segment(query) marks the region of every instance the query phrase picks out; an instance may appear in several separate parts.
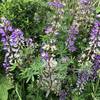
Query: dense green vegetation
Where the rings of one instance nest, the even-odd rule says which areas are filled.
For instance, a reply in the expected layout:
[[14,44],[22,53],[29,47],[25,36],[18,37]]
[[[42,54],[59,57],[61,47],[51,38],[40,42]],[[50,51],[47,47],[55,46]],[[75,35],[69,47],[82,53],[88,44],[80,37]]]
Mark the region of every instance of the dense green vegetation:
[[100,1],[98,0],[39,0],[0,0],[0,100],[100,100]]

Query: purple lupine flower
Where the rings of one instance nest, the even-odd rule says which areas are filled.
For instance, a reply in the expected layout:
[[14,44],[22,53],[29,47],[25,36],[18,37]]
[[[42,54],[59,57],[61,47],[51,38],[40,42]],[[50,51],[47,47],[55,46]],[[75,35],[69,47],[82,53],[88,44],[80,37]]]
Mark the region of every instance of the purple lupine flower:
[[59,100],[66,100],[66,98],[67,94],[65,90],[61,90],[59,94]]
[[92,77],[94,80],[97,76],[98,72],[100,69],[100,55],[95,55],[92,68]]
[[90,34],[90,38],[92,41],[96,41],[99,31],[100,27],[100,22],[96,20],[94,23],[92,30]]
[[10,67],[9,62],[5,62],[4,61],[3,66],[5,69],[9,67],[9,65]]
[[[1,40],[3,44],[3,48],[5,51],[5,57],[3,65],[6,70],[7,70],[10,65],[12,62],[14,58],[13,59],[14,55],[16,55],[18,52],[19,44],[24,37],[23,36],[22,30],[21,32],[19,29],[13,29],[11,25],[10,21],[6,20],[8,19],[2,18],[1,17],[2,26],[0,26],[0,33],[2,37],[1,36]],[[10,33],[10,34],[7,33],[11,32]],[[14,48],[15,47],[17,48]]]
[[4,47],[3,49],[6,50],[7,48],[7,43],[8,45],[7,40],[7,38],[6,33],[3,26],[1,27],[0,28],[0,33],[2,37],[1,38],[1,42],[3,43]]
[[16,46],[15,47],[24,43],[24,39],[23,32],[21,30],[17,29],[15,29],[12,33],[10,37],[10,41],[9,39],[10,43],[10,45],[12,46]]
[[10,22],[10,21],[3,17],[2,16],[1,21],[4,25],[4,29],[5,31],[9,31],[12,32],[13,30],[13,28]]
[[81,93],[84,88],[85,83],[86,84],[89,79],[90,75],[89,72],[84,70],[85,71],[78,72],[78,76],[77,83],[76,82],[77,87],[80,91]]
[[48,5],[51,6],[59,8],[63,8],[65,6],[63,4],[58,1],[53,1],[55,2],[48,2]]
[[80,0],[81,5],[82,4],[86,4],[90,3],[91,0]]
[[1,40],[1,42],[6,43],[6,39],[3,37]]
[[76,25],[72,25],[69,30],[69,36],[67,40],[68,44],[68,50],[72,52],[76,51],[75,43],[77,34],[79,33],[78,26]]
[[94,23],[93,27],[90,34],[90,43],[89,41],[90,46],[94,46],[94,48],[96,48],[100,47],[100,21],[96,20]]
[[0,26],[0,28],[1,40],[3,44],[3,48],[5,52],[5,57],[4,61],[3,66],[7,72],[9,68],[12,63],[16,61],[14,60],[20,60],[21,61],[20,55],[20,51],[22,46],[28,46],[26,47],[30,46],[34,46],[32,44],[32,39],[30,38],[28,39],[24,38],[24,36],[23,32],[19,29],[14,29],[11,25],[10,21],[6,20],[8,19],[2,18],[1,17],[2,26]]
[[8,29],[11,33],[13,31],[13,27],[12,26],[8,26]]
[[7,36],[3,37],[2,37],[1,41],[3,44],[3,49],[6,50],[7,50],[8,43],[7,38]]
[[25,41],[26,46],[29,47],[34,47],[34,44],[32,38],[26,38]]
[[53,30],[52,26],[48,26],[45,30],[45,33],[48,34],[53,32]]
[[4,36],[6,35],[4,29],[0,28],[0,33],[3,37]]
[[49,56],[48,52],[42,51],[41,50],[41,55],[42,59],[46,60],[46,62],[49,58]]

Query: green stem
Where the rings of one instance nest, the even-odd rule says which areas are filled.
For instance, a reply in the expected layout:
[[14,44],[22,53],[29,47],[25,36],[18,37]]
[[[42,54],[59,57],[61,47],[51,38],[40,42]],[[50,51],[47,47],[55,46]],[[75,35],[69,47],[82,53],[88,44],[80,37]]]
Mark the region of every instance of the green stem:
[[18,96],[19,100],[22,100],[20,95],[18,91],[18,84],[16,84],[16,89],[15,89]]
[[26,100],[26,85],[25,80],[22,80],[22,99],[25,100]]
[[95,92],[94,93],[96,94],[99,84],[99,82],[100,80],[98,79],[95,89]]
[[93,94],[92,92],[91,94],[94,100],[97,100],[95,94],[96,96],[96,94],[99,84],[100,81],[99,78],[96,84],[96,86],[95,88],[93,83],[92,86],[93,90]]

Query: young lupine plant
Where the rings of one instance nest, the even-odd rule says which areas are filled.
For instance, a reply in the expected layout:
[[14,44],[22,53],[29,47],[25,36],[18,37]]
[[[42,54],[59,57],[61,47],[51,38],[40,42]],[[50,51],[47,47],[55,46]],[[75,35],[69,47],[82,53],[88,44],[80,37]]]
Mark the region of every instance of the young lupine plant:
[[[88,29],[87,30],[87,26],[90,27],[92,22],[93,22],[93,12],[91,2],[91,0],[78,0],[78,5],[76,9],[75,10],[76,14],[75,12],[72,24],[69,29],[68,33],[68,37],[66,43],[67,41],[66,45],[67,43],[67,47],[70,52],[74,52],[74,51],[78,50],[76,46],[77,39],[81,39],[81,41],[84,41],[85,37],[81,37],[84,35],[81,36],[82,32],[81,33],[81,29],[83,31],[85,31],[83,32],[85,35],[88,31],[89,33],[90,28]],[[86,32],[85,34],[84,32],[85,32]]]
[[[61,81],[60,77],[56,76],[58,75],[56,74],[60,72],[56,72],[56,71],[58,64],[56,57],[56,52],[58,49],[56,45],[57,43],[57,35],[59,35],[59,22],[60,18],[62,15],[60,13],[58,14],[59,11],[63,11],[60,9],[63,9],[64,5],[62,4],[60,0],[56,0],[52,2],[48,2],[48,4],[51,8],[52,9],[56,12],[54,13],[58,15],[58,16],[53,15],[55,16],[53,17],[51,22],[45,29],[45,35],[47,35],[49,37],[47,41],[43,41],[41,49],[40,48],[41,57],[45,63],[43,74],[40,78],[39,83],[41,82],[41,86],[42,86],[41,88],[46,91],[47,91],[46,96],[47,97],[52,93],[50,92],[54,92],[54,94],[59,95],[59,91],[61,90]],[[65,70],[66,72],[66,69]]]

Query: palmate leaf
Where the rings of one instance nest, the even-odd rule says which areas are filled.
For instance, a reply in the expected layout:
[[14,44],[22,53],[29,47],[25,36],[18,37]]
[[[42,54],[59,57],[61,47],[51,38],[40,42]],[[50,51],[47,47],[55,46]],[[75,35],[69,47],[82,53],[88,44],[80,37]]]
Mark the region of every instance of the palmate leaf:
[[25,68],[21,70],[22,71],[20,75],[21,75],[22,78],[26,78],[28,80],[26,81],[27,83],[31,80],[32,81],[34,81],[34,76],[41,75],[43,70],[43,64],[38,56],[35,60],[34,58],[34,62],[26,68]]
[[0,76],[0,100],[7,100],[8,96],[8,90],[12,88],[12,85],[11,80],[6,77],[5,77],[1,75]]

